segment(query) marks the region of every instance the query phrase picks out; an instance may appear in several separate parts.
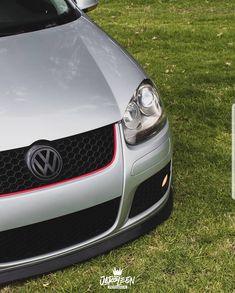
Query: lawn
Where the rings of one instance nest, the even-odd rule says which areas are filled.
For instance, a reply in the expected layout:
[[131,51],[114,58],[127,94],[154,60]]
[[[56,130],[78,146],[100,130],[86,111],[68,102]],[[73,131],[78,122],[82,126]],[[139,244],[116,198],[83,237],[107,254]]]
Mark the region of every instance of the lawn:
[[89,14],[92,18],[134,55],[157,84],[164,100],[174,136],[174,188],[175,206],[171,218],[152,232],[136,241],[90,261],[44,277],[4,288],[1,292],[109,292],[99,285],[100,276],[111,274],[113,267],[122,267],[126,275],[136,276],[136,282],[130,291],[143,293],[154,292],[216,292],[235,292],[235,203],[231,198],[231,107],[235,100],[235,1],[229,0],[119,0],[103,0],[96,11]]

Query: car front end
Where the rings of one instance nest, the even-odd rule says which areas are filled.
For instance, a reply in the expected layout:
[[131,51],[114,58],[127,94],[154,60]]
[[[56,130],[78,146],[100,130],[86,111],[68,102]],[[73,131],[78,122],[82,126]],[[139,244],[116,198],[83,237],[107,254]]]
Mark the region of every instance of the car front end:
[[169,125],[159,93],[155,86],[135,61],[114,41],[95,25],[80,11],[79,17],[71,22],[47,29],[0,38],[0,61],[5,71],[1,76],[0,97],[1,101],[0,112],[1,129],[0,164],[0,283],[5,283],[50,272],[93,257],[134,239],[154,227],[161,217],[165,218],[172,205],[171,189],[172,173],[172,144]]

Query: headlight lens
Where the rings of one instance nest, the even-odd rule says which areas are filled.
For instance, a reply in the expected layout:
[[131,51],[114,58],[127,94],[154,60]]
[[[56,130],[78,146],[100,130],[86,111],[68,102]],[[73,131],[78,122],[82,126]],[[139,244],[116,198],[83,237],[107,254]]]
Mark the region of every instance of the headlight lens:
[[124,115],[124,117],[123,119],[125,124],[128,129],[137,129],[141,122],[141,114],[139,108],[135,102],[131,102],[128,106]]
[[123,120],[125,138],[128,144],[134,145],[144,140],[160,131],[166,123],[166,118],[161,100],[154,86],[149,82],[143,82],[137,90],[130,102],[125,112]]

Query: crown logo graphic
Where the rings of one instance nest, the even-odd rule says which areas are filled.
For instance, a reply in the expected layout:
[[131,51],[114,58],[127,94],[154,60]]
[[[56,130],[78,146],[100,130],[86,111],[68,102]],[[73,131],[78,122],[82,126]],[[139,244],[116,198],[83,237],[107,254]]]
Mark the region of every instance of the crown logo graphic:
[[119,269],[115,268],[113,270],[113,275],[116,276],[121,276],[122,274],[122,270],[120,267]]

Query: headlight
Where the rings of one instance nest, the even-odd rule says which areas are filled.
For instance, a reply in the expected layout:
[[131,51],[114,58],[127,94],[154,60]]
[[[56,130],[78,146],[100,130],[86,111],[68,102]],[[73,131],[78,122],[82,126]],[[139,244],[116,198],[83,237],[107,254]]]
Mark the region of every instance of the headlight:
[[128,105],[123,118],[124,134],[127,143],[133,145],[145,140],[153,135],[157,133],[162,129],[166,122],[166,118],[161,100],[154,86],[149,82],[145,81],[139,87]]

